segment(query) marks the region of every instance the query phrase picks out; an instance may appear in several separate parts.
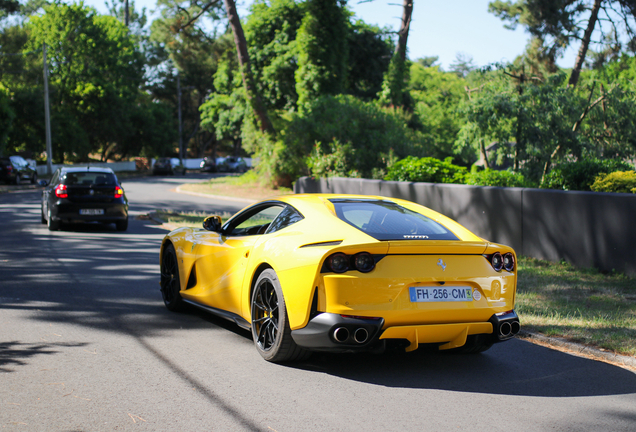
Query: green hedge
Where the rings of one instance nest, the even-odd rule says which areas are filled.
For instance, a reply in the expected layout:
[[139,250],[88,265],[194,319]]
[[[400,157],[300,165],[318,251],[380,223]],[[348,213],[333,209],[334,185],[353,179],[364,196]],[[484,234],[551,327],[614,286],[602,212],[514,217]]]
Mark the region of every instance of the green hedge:
[[631,165],[623,161],[611,159],[587,159],[585,160],[559,164],[555,166],[547,176],[542,187],[550,189],[556,189],[586,191],[592,191],[591,186],[599,175],[611,173],[618,171],[628,171],[634,169]]
[[629,193],[636,193],[636,171],[626,171],[622,172],[614,172],[603,176],[599,176],[591,186],[591,190],[597,192],[606,192]]
[[500,171],[489,169],[473,172],[466,178],[466,184],[472,185],[485,186],[510,187],[527,187],[527,182],[522,174],[506,170]]
[[451,163],[452,158],[448,158],[443,161],[430,157],[419,158],[410,156],[393,164],[386,175],[385,180],[398,181],[421,182],[442,183],[464,183],[467,176],[467,168],[455,165]]

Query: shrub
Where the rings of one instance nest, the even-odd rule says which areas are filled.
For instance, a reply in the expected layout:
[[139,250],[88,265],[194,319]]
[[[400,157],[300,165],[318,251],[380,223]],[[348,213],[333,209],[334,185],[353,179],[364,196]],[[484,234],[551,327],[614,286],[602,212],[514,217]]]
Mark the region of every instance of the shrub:
[[451,163],[452,158],[447,158],[443,161],[430,157],[419,158],[410,156],[397,162],[391,166],[385,180],[420,182],[445,183],[464,183],[465,179],[468,174],[466,168],[455,165]]
[[591,190],[597,192],[636,193],[636,171],[618,171],[603,176],[599,176],[591,186]]
[[542,188],[587,191],[591,191],[591,186],[599,175],[606,174],[618,171],[627,171],[632,169],[631,165],[623,161],[612,159],[594,159],[596,158],[574,162],[562,163],[555,166],[553,170],[547,175]]
[[526,180],[522,174],[506,170],[498,171],[499,170],[485,169],[487,170],[473,172],[468,175],[465,183],[471,185],[486,186],[509,187],[525,187],[527,184]]
[[[401,157],[418,152],[419,141],[413,131],[409,130],[400,116],[388,109],[384,109],[373,103],[362,101],[351,96],[340,95],[321,97],[308,103],[301,112],[291,114],[288,121],[281,130],[281,141],[289,153],[307,165],[287,172],[293,178],[309,173],[315,176],[335,175],[371,178],[382,178],[394,157]],[[316,159],[324,156],[330,160],[325,164]]]

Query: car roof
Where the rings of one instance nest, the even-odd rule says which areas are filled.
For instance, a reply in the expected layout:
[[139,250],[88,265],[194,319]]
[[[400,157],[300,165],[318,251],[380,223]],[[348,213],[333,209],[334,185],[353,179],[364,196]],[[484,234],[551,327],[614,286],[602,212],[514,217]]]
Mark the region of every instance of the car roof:
[[[453,233],[463,240],[482,241],[481,239],[461,225],[447,217],[431,209],[416,203],[401,199],[383,196],[342,194],[292,194],[272,198],[265,201],[279,201],[291,205],[299,211],[305,216],[317,221],[319,220],[326,221],[332,218],[337,219],[333,206],[330,200],[343,200],[386,201],[391,202],[426,216],[450,229]],[[333,228],[333,225],[329,224],[329,228]]]
[[111,168],[105,167],[80,166],[82,167],[62,167],[61,172],[71,173],[78,172],[91,172],[106,173],[110,173],[114,174],[114,172]]

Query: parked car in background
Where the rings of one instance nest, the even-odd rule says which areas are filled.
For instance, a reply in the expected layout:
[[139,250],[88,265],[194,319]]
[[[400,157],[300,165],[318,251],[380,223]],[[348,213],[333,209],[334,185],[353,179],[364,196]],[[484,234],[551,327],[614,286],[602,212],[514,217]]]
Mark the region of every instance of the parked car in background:
[[247,164],[243,158],[239,157],[229,156],[230,157],[221,158],[217,159],[217,168],[219,172],[244,173],[248,170]]
[[217,172],[217,169],[216,158],[210,157],[205,157],[201,163],[200,166],[202,172]]
[[178,158],[163,157],[156,160],[154,164],[152,169],[153,175],[173,175],[176,173],[183,175],[185,174],[185,167],[182,166]]
[[41,221],[48,225],[49,230],[54,231],[59,229],[62,223],[92,222],[115,223],[117,231],[126,231],[128,226],[128,202],[123,189],[112,169],[108,168],[88,167],[62,167],[55,171],[49,184],[47,183],[42,193],[41,204]]
[[25,181],[35,184],[37,181],[37,172],[35,168],[30,165],[22,156],[10,156],[8,157],[0,157],[0,180],[9,183],[19,184]]

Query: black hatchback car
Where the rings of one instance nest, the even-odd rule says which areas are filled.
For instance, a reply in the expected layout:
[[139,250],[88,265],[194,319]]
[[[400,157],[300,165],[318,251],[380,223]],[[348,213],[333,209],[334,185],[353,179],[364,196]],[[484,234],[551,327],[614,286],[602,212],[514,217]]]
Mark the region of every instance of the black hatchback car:
[[61,223],[90,222],[115,223],[117,231],[126,231],[128,226],[128,202],[123,189],[113,171],[109,168],[87,167],[62,167],[55,171],[50,181],[43,190],[41,212],[42,223],[46,223],[50,231],[59,230]]
[[37,171],[32,167],[29,164],[22,156],[10,156],[8,157],[0,157],[0,180],[1,180],[7,183],[13,183],[17,185],[24,181],[28,181],[35,184],[37,180]]

